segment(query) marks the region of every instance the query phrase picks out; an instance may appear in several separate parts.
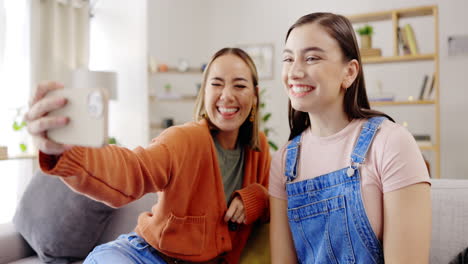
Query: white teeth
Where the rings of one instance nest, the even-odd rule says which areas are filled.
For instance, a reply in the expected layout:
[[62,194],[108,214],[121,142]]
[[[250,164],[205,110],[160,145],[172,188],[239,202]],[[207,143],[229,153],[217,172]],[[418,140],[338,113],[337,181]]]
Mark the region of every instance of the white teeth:
[[233,113],[239,110],[237,109],[239,108],[228,108],[220,107],[218,108],[221,113]]
[[301,87],[293,86],[292,88],[293,92],[298,93],[308,92],[309,91],[313,89],[310,87]]

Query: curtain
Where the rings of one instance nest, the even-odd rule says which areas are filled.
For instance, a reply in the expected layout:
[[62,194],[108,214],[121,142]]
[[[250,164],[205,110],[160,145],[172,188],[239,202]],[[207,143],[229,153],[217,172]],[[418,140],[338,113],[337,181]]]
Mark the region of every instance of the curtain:
[[32,0],[32,12],[31,16],[33,65],[32,70],[32,80],[34,84],[44,80],[56,80],[66,83],[70,71],[75,69],[88,67],[89,53],[89,1],[83,0]]
[[3,62],[3,58],[5,45],[5,41],[6,25],[6,19],[5,17],[6,15],[3,0],[0,0],[0,72],[2,67]]

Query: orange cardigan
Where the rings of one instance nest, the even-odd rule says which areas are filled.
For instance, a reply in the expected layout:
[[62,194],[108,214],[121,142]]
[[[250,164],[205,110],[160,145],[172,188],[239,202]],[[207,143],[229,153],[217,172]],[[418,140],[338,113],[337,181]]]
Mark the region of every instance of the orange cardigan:
[[99,149],[75,147],[65,152],[58,158],[41,153],[39,160],[41,168],[44,172],[53,175],[60,175],[65,183],[75,190],[114,207],[119,207],[138,199],[147,193],[161,192],[158,201],[149,212],[141,213],[135,231],[157,250],[169,256],[188,261],[199,262],[209,260],[223,254],[229,263],[238,263],[242,252],[255,220],[269,221],[269,210],[268,187],[270,160],[269,149],[265,135],[260,133],[261,153],[246,148],[244,170],[243,188],[237,191],[244,203],[246,210],[246,224],[239,227],[237,231],[231,232],[223,219],[227,209],[221,174],[217,159],[214,143],[206,121],[199,121],[167,129],[146,148],[138,147],[132,151],[121,147],[110,145]]

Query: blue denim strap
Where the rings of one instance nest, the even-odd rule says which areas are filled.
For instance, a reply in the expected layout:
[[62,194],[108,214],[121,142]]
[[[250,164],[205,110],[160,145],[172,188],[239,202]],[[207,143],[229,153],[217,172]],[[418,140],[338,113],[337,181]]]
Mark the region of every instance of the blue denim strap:
[[360,164],[364,163],[367,152],[370,146],[375,135],[381,124],[387,117],[380,116],[378,117],[373,117],[369,119],[363,126],[360,134],[351,156],[351,160],[353,164]]
[[297,171],[298,159],[300,143],[301,138],[301,134],[297,136],[288,144],[288,145],[286,149],[286,158],[285,171],[285,175],[287,178],[287,182],[290,182],[294,180],[297,176]]

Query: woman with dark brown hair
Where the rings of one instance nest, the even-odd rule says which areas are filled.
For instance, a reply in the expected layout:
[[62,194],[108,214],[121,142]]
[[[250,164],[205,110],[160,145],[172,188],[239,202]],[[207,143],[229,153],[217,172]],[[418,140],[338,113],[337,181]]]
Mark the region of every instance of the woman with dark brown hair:
[[273,157],[270,174],[271,248],[273,263],[428,263],[431,226],[431,212],[429,176],[419,149],[412,135],[403,127],[395,123],[389,116],[371,109],[367,98],[359,51],[352,25],[345,17],[329,13],[314,13],[301,17],[287,32],[283,58],[282,80],[289,98],[289,111],[290,141]]
[[138,199],[147,193],[159,192],[159,200],[150,211],[140,215],[134,232],[122,235],[116,240],[95,248],[86,259],[84,263],[237,263],[255,221],[269,221],[269,203],[267,190],[270,161],[269,147],[265,135],[258,131],[258,112],[259,100],[257,71],[252,59],[239,48],[223,48],[213,56],[204,73],[202,86],[198,97],[194,122],[168,128],[145,148],[139,147],[133,150],[111,145],[101,148],[71,147],[51,141],[46,136],[47,130],[68,125],[68,118],[47,116],[48,112],[62,108],[66,102],[65,98],[43,98],[48,92],[64,87],[55,83],[47,83],[39,86],[26,117],[29,131],[37,140],[40,152],[39,159],[42,170],[51,175],[58,175],[75,190],[112,206],[119,207]]

